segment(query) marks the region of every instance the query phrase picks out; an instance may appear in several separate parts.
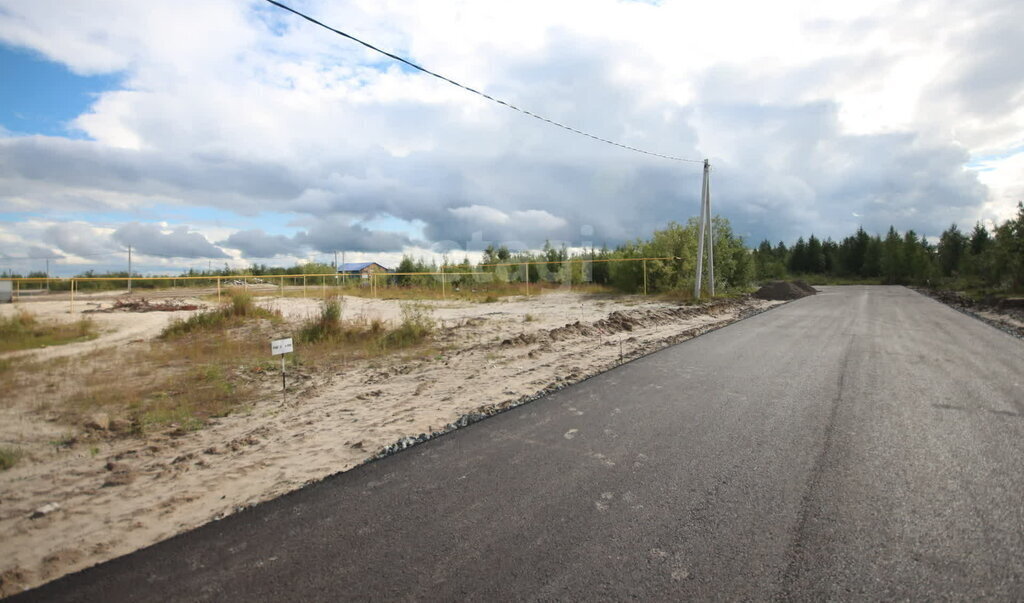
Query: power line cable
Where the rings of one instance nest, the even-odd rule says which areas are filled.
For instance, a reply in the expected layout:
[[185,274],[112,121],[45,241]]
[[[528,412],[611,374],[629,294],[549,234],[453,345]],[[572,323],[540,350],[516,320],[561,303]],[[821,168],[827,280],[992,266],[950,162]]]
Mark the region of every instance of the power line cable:
[[468,86],[425,68],[402,57],[379,48],[354,36],[329,26],[320,21],[275,0],[265,0],[269,3],[294,14],[312,23],[357,43],[367,48],[424,73],[467,91],[526,115],[571,132],[608,144],[628,150],[665,159],[682,162],[703,163],[703,160],[684,158],[645,150],[600,137],[553,120],[527,110]]

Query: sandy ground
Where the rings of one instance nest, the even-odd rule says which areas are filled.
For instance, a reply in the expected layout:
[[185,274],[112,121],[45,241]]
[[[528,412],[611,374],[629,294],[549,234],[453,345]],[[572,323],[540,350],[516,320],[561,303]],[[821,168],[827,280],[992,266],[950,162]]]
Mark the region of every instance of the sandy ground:
[[[724,302],[693,308],[636,297],[599,297],[557,292],[526,298],[511,298],[495,303],[426,302],[440,328],[435,338],[443,354],[409,361],[395,357],[360,362],[328,372],[303,375],[285,404],[268,382],[266,395],[247,411],[223,417],[200,431],[106,440],[94,447],[55,448],[50,441],[68,427],[45,422],[29,404],[0,405],[0,445],[20,447],[29,454],[17,466],[0,474],[0,595],[10,594],[137,549],[361,464],[401,439],[441,431],[468,414],[501,410],[687,338],[781,303],[750,299]],[[103,334],[96,340],[30,352],[39,358],[89,354],[96,349],[129,348],[154,338],[167,322],[188,312],[91,314]],[[345,297],[343,317],[396,321],[402,313],[399,301]],[[72,316],[67,302],[37,301],[19,304],[40,317],[71,321],[100,300],[81,299]],[[280,310],[287,319],[299,320],[318,312],[317,300],[265,297],[260,304]],[[37,512],[53,502],[60,507],[43,514]],[[0,313],[13,312],[13,306],[1,306]]]

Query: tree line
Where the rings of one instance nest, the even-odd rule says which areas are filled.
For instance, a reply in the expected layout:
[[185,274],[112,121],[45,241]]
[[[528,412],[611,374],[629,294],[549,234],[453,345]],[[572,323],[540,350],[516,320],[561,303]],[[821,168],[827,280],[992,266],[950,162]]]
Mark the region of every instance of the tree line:
[[[488,246],[483,252],[481,261],[474,264],[466,257],[457,264],[443,258],[441,264],[404,256],[396,271],[395,282],[400,285],[436,286],[440,275],[414,276],[404,273],[425,272],[437,273],[444,269],[446,282],[457,286],[488,282],[511,283],[552,283],[571,284],[592,283],[606,286],[628,293],[642,292],[646,286],[648,292],[688,291],[693,289],[699,233],[697,218],[691,218],[685,226],[672,221],[665,229],[655,231],[650,238],[628,241],[614,249],[596,248],[570,250],[566,246],[556,247],[547,242],[540,251],[514,251],[504,246]],[[733,231],[727,219],[717,216],[713,221],[715,249],[715,279],[720,289],[746,288],[755,276],[750,251]]]
[[899,284],[1016,290],[1024,288],[1024,203],[1019,203],[1015,217],[999,224],[991,231],[979,222],[969,233],[962,232],[956,224],[950,225],[933,244],[912,230],[901,233],[891,226],[885,236],[870,235],[860,228],[854,234],[839,241],[830,239],[820,240],[812,234],[805,240],[802,236],[791,248],[780,242],[774,246],[765,239],[752,254],[757,276],[762,279],[777,278],[800,275],[820,275],[849,279],[871,279],[888,284]]
[[[845,279],[896,284],[1013,290],[1024,289],[1024,203],[1020,203],[1015,217],[990,230],[979,223],[967,234],[953,224],[933,243],[911,230],[901,233],[891,226],[885,236],[869,234],[862,228],[839,241],[803,236],[790,247],[763,240],[755,250],[748,249],[741,237],[735,235],[727,218],[713,218],[716,287],[719,291],[742,290],[759,281],[813,275],[828,279]],[[489,283],[532,283],[571,284],[592,283],[631,293],[648,292],[685,292],[693,290],[699,232],[698,218],[691,218],[685,225],[674,222],[645,239],[630,240],[615,248],[571,249],[546,243],[540,251],[512,250],[504,246],[488,246],[483,252],[481,261],[474,263],[466,256],[458,263],[443,255],[440,262],[405,255],[386,282],[395,286],[442,287],[441,271],[445,273],[444,284],[458,287]],[[325,263],[301,263],[287,268],[256,263],[245,269],[230,268],[184,271],[180,276],[192,277],[333,274],[336,267]],[[135,288],[169,287],[173,275],[165,281],[135,281]],[[77,276],[127,278],[127,271],[99,275],[90,270]],[[114,288],[121,285],[99,281],[81,284],[88,289]],[[67,282],[55,283],[50,288],[67,287]],[[413,275],[408,273],[435,273],[430,275]]]

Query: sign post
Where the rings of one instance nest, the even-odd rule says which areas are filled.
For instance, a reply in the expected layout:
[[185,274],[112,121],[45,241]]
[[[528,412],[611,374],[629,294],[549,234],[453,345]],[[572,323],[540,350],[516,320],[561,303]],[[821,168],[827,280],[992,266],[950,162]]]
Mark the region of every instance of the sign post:
[[281,355],[282,390],[282,400],[286,403],[286,375],[285,354],[293,352],[293,342],[292,338],[285,338],[287,339],[271,340],[271,349],[272,355]]

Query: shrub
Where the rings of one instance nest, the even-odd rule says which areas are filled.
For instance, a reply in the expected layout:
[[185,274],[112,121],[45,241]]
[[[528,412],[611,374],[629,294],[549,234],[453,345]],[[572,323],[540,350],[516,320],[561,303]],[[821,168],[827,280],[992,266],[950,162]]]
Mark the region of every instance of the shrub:
[[241,324],[246,319],[266,318],[271,319],[279,318],[280,315],[256,305],[251,294],[241,289],[232,289],[228,291],[229,300],[218,308],[196,313],[185,319],[177,319],[167,326],[161,333],[161,338],[166,338],[179,336],[194,332],[221,329]]
[[10,447],[0,447],[0,471],[6,470],[11,468],[23,457],[23,452],[21,449]]
[[383,334],[380,340],[380,348],[385,349],[394,349],[407,347],[418,344],[434,332],[435,324],[429,313],[428,308],[420,304],[404,304],[402,308],[402,322],[394,329]]
[[341,303],[336,299],[327,299],[322,303],[319,316],[307,321],[300,328],[296,339],[303,343],[316,343],[327,340],[340,338],[343,331],[341,318],[342,312]]

